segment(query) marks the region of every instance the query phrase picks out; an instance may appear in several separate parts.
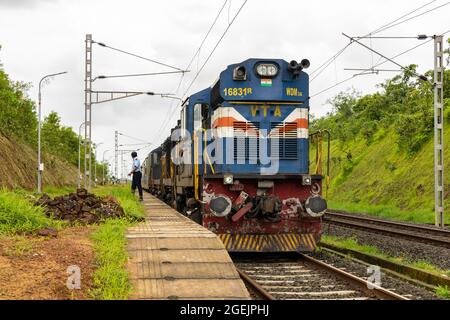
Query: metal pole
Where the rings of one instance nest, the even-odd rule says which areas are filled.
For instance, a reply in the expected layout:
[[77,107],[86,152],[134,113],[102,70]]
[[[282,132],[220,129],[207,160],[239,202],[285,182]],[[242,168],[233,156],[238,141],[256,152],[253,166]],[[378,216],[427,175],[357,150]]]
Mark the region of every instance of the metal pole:
[[42,191],[42,176],[41,155],[41,84],[44,78],[42,78],[39,83],[38,102],[38,165],[37,169],[38,173],[38,184],[37,191],[39,195]]
[[118,131],[115,131],[115,159],[114,168],[115,172],[114,174],[116,179],[118,179]]
[[434,36],[434,161],[435,183],[435,225],[444,229],[444,170],[443,153],[444,132],[443,95],[443,78],[444,74],[443,55],[443,36]]
[[77,180],[78,182],[77,185],[79,189],[81,186],[81,128],[84,124],[84,122],[79,126],[78,145],[78,178]]
[[92,34],[86,34],[85,45],[85,123],[85,146],[84,169],[85,188],[91,190],[91,167],[92,163],[91,158],[91,128],[92,124],[91,122],[92,82]]
[[102,156],[103,168],[102,166],[103,170],[103,184],[105,184],[105,164],[106,166],[105,161],[105,155],[108,151],[109,153],[109,150],[105,150],[104,152],[103,150],[103,158]]
[[96,172],[97,164],[97,145],[95,145],[95,151],[94,166],[94,187],[96,186],[97,176],[97,170]]
[[51,74],[43,76],[39,82],[38,95],[38,168],[37,166],[38,183],[37,190],[38,194],[42,193],[42,178],[43,164],[41,161],[41,123],[42,125],[41,118],[41,90],[43,81],[48,78],[59,75],[67,73],[68,72],[61,72],[57,73]]
[[124,162],[123,157],[123,152],[121,152],[121,180],[123,180],[124,174],[124,167],[123,160]]
[[96,184],[97,180],[97,172],[96,170],[98,161],[97,163],[97,150],[98,146],[99,146],[103,144],[103,142],[96,144],[94,144],[95,150],[94,168],[94,186],[98,185]]
[[106,152],[108,152],[111,150],[105,150],[103,153],[102,160],[102,164],[103,164],[102,169],[103,173],[102,171],[102,182],[104,186],[105,182],[105,156]]

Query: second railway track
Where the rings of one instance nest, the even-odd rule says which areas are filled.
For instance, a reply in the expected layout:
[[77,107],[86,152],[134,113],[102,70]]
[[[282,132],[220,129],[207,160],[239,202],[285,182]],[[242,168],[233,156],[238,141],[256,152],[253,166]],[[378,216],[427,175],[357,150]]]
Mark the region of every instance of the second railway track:
[[390,236],[399,237],[420,242],[448,248],[450,248],[450,230],[446,229],[440,229],[433,226],[423,225],[390,220],[362,215],[343,212],[333,210],[329,210],[323,218],[323,222],[344,227],[357,229],[374,233],[378,233]]
[[273,300],[300,299],[320,299],[359,300],[378,299],[401,300],[409,300],[403,296],[375,285],[369,290],[366,280],[349,273],[324,262],[303,254],[299,254],[292,258],[253,260],[234,260],[241,277],[253,293],[258,298]]

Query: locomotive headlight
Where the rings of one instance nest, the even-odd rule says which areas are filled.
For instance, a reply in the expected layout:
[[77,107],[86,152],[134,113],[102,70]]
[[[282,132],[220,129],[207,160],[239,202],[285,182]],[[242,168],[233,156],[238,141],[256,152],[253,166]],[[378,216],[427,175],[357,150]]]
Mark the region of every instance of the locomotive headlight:
[[309,175],[303,175],[302,178],[302,185],[311,185],[311,176]]
[[233,175],[229,174],[225,174],[223,178],[223,183],[226,185],[232,185],[233,183]]
[[256,66],[256,71],[259,76],[266,77],[273,77],[277,75],[278,71],[278,66],[274,64],[262,63],[261,63]]

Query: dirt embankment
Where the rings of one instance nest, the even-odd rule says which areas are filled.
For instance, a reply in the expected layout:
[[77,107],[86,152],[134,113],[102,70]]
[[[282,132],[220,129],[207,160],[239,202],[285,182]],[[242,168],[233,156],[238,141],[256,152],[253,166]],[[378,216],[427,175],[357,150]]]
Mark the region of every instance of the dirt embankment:
[[[57,237],[9,236],[0,236],[0,300],[16,300],[55,299],[59,300],[76,299],[90,299],[89,290],[92,286],[92,275],[95,268],[94,254],[89,237],[93,227],[69,227],[60,232]],[[67,281],[72,274],[68,273],[76,267],[79,271],[79,287],[67,287]]]
[[[0,187],[5,187],[12,188],[21,187],[27,189],[31,189],[36,187],[37,176],[36,172],[37,166],[37,152],[29,146],[15,141],[0,134]],[[71,185],[75,185],[77,178],[77,168],[74,166],[51,155],[43,154],[44,170],[43,177],[43,184],[57,187]]]

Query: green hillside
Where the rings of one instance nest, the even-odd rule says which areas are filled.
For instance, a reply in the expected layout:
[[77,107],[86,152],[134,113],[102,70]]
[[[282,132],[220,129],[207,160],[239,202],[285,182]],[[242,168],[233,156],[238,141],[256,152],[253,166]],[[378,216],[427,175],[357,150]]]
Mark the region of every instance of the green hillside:
[[[344,143],[338,140],[332,141],[331,156],[331,183],[328,198],[330,202],[330,207],[355,211],[365,211],[382,215],[391,216],[396,213],[399,219],[422,222],[434,222],[434,193],[433,140],[428,141],[417,154],[410,157],[399,151],[398,146],[394,143],[395,137],[394,129],[377,131],[375,141],[368,147],[364,139],[358,138],[350,143]],[[444,159],[448,159],[444,173],[446,182],[450,182],[450,150],[445,149]],[[446,183],[445,203],[447,208],[450,208],[450,183]],[[450,136],[446,133],[444,145],[450,145]],[[347,152],[351,152],[351,159],[347,159]],[[446,130],[450,130],[450,125],[446,125]],[[450,222],[448,214],[445,221]]]
[[[12,80],[4,70],[0,62],[0,187],[15,188],[20,187],[30,189],[36,188],[37,139],[38,123],[35,103],[28,95],[30,84]],[[56,112],[51,112],[42,120],[41,135],[41,148],[45,170],[43,174],[43,182],[45,186],[53,186],[58,187],[68,185],[76,185],[77,179],[78,149],[78,134],[69,127],[63,125],[59,116]],[[108,166],[98,163],[93,152],[91,156],[94,160],[93,165],[97,166],[97,172],[101,174],[103,167],[107,173]],[[84,158],[84,148],[81,148],[81,157]],[[80,163],[83,171],[84,162]]]
[[[411,66],[410,71],[394,78],[381,85],[378,93],[362,96],[354,92],[342,93],[330,101],[335,109],[325,117],[314,120],[312,131],[318,129],[330,129],[332,135],[331,150],[331,182],[328,194],[329,207],[357,212],[364,212],[409,221],[434,223],[434,168],[433,129],[433,92],[431,84],[418,81],[413,75],[415,67]],[[450,112],[445,111],[445,121],[444,157],[445,163],[445,207],[450,209],[450,153],[448,147],[450,143]],[[450,72],[446,71],[444,98],[446,108],[450,107]],[[449,214],[445,222],[450,223]]]

